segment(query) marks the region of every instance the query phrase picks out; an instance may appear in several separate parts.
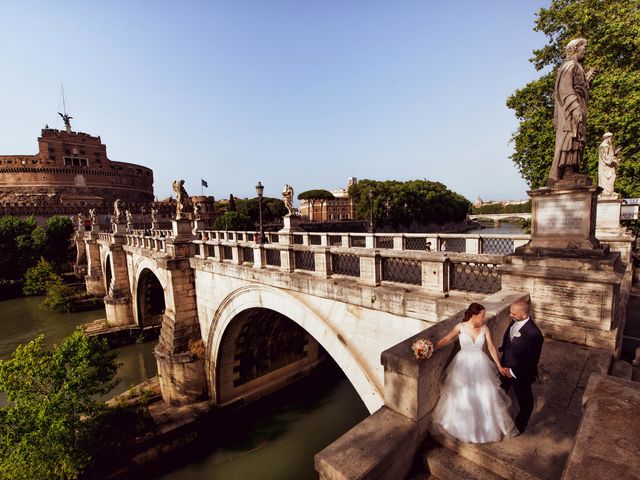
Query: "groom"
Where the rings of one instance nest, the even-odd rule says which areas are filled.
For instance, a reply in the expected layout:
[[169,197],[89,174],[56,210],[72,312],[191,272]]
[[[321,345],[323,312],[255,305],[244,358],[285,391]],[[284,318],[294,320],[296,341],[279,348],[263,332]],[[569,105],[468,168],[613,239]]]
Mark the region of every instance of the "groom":
[[538,377],[537,367],[543,343],[543,335],[529,315],[530,308],[528,303],[523,301],[517,301],[510,306],[510,324],[504,335],[503,342],[499,350],[502,354],[501,362],[503,366],[501,387],[506,391],[513,387],[520,409],[515,420],[515,424],[520,433],[524,433],[533,410],[534,403],[532,389],[532,384]]

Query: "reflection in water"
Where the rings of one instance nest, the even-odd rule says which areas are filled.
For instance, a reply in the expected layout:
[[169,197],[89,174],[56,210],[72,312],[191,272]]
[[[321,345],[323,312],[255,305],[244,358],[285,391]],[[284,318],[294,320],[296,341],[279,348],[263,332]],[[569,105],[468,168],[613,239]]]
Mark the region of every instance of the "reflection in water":
[[[197,451],[189,447],[188,452],[175,455],[188,465],[175,468],[165,464],[157,468],[155,473],[147,469],[138,479],[190,480],[242,479],[251,480],[294,480],[317,479],[318,475],[314,468],[313,456],[330,444],[368,415],[366,408],[353,387],[335,364],[267,398],[233,412],[224,412],[206,427],[208,434],[198,440]],[[163,475],[170,468],[174,469]]]
[[[474,234],[479,234],[485,236],[494,234],[507,235],[519,235],[523,234],[522,229],[518,223],[512,223],[504,222],[498,227],[489,226],[486,228],[480,228],[469,231],[465,233]],[[486,225],[492,225],[491,223]]]

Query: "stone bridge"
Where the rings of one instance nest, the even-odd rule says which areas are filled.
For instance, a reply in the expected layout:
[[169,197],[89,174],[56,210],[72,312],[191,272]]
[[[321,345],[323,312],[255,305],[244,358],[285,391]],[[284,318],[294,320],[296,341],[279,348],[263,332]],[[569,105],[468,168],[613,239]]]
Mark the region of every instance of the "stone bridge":
[[[164,401],[183,404],[207,397],[214,406],[253,399],[286,384],[293,376],[308,373],[325,356],[330,356],[344,372],[371,413],[384,403],[383,370],[380,360],[381,352],[438,321],[446,313],[461,306],[449,298],[453,292],[492,293],[500,289],[500,277],[496,269],[503,257],[528,240],[528,236],[426,235],[269,233],[269,243],[254,243],[254,232],[191,231],[189,222],[173,222],[174,230],[124,231],[122,225],[115,225],[115,232],[86,232],[87,286],[89,293],[103,294],[109,327],[162,325],[159,342],[155,349]],[[426,241],[438,246],[446,240],[448,252],[426,252]]]
[[469,220],[482,221],[492,221],[496,228],[500,226],[501,222],[512,222],[515,220],[531,220],[532,217],[531,213],[507,213],[503,214],[475,214],[469,215]]
[[[631,275],[617,253],[595,273],[583,269],[572,274],[570,261],[538,259],[540,276],[521,268],[513,251],[530,239],[526,235],[397,234],[310,233],[290,231],[267,233],[267,242],[255,243],[256,233],[200,230],[187,221],[173,221],[171,230],[124,231],[124,225],[113,225],[113,232],[86,232],[87,291],[104,296],[108,326],[118,327],[160,325],[160,337],[155,349],[163,401],[177,405],[207,400],[212,408],[251,401],[279,388],[312,371],[322,361],[330,356],[350,381],[372,415],[356,432],[366,437],[368,427],[387,438],[388,449],[373,455],[371,442],[364,442],[370,467],[405,473],[418,444],[426,436],[429,413],[436,402],[438,378],[451,354],[443,354],[428,368],[410,357],[410,339],[429,330],[441,332],[472,299],[483,301],[494,321],[496,335],[508,325],[508,302],[531,295],[538,324],[553,338],[615,352],[618,348]],[[352,463],[345,455],[344,441],[315,460],[322,478],[347,478],[344,467]],[[378,476],[356,476],[352,478],[390,478],[384,473]],[[425,251],[427,242],[439,248],[435,251]],[[446,253],[438,250],[446,242]]]

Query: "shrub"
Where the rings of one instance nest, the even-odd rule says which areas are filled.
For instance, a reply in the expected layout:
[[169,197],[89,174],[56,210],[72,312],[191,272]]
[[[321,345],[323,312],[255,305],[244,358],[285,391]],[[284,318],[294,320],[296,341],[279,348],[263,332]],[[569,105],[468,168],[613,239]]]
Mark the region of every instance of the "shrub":
[[74,289],[68,285],[64,284],[62,280],[58,275],[50,284],[47,289],[45,298],[42,305],[46,309],[58,312],[71,312],[72,300],[75,294]]
[[28,269],[25,275],[25,281],[23,289],[23,293],[26,295],[44,295],[47,291],[51,283],[56,281],[59,277],[55,272],[53,265],[45,259],[41,257],[36,265]]

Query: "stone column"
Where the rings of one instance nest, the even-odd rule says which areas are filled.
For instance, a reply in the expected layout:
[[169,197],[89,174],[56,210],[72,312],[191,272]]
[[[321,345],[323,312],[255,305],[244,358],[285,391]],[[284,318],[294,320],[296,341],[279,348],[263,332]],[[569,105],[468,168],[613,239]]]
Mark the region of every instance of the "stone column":
[[204,363],[205,348],[201,336],[197,313],[194,272],[190,267],[188,258],[166,260],[161,267],[167,271],[167,280],[166,293],[167,303],[162,322],[160,337],[154,351],[158,366],[162,396],[165,402],[176,405],[192,403],[206,398],[207,393]]
[[87,259],[87,274],[85,277],[85,282],[87,293],[99,296],[105,296],[106,294],[100,259],[100,249],[97,240],[97,234],[91,233],[85,240],[85,247]]
[[110,285],[107,285],[107,294],[104,299],[107,325],[111,327],[129,325],[134,323],[131,298],[126,254],[121,245],[111,245],[109,253],[112,275]]

